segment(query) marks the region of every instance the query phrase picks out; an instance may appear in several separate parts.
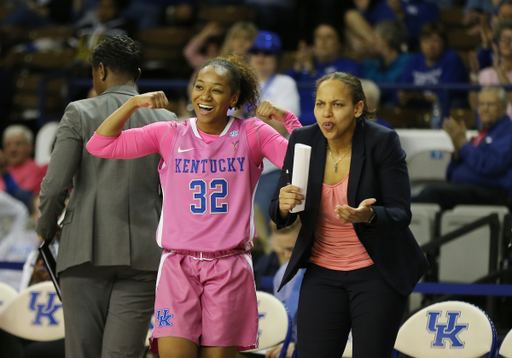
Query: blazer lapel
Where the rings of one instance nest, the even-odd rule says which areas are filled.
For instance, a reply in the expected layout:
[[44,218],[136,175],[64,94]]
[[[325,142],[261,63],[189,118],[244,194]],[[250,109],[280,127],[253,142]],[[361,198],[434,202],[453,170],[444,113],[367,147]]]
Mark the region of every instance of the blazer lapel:
[[357,187],[360,179],[361,173],[365,158],[364,127],[364,119],[356,119],[356,128],[354,132],[352,143],[352,152],[350,170],[348,186],[348,205],[352,207],[357,208],[360,203],[356,203],[356,197]]

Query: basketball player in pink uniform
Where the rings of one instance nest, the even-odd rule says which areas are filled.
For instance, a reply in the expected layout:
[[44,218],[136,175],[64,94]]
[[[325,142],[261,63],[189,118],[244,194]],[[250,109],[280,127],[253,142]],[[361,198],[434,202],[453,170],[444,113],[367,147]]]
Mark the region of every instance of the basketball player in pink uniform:
[[[255,109],[259,96],[259,83],[257,75],[242,57],[234,55],[227,59],[219,58],[208,61],[199,70],[191,97],[197,117],[188,119],[184,122],[160,122],[141,128],[123,130],[123,126],[137,109],[142,107],[165,108],[168,103],[163,92],[152,92],[133,97],[105,120],[88,143],[86,148],[95,156],[114,159],[131,159],[158,152],[162,157],[159,167],[163,196],[163,205],[156,237],[158,243],[164,250],[161,260],[156,287],[155,320],[151,349],[162,357],[235,357],[237,351],[257,347],[258,313],[250,251],[255,233],[253,202],[255,190],[263,167],[262,161],[265,156],[277,166],[282,167],[288,141],[270,126],[256,118],[242,120],[226,115],[229,109],[244,106]],[[283,122],[290,133],[301,125],[295,116],[283,108],[266,101],[257,108],[257,115]]]

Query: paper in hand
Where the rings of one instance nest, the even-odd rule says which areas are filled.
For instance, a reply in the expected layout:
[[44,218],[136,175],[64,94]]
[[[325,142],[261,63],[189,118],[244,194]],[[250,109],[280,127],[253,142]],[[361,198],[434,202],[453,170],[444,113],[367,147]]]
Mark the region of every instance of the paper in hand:
[[309,169],[311,152],[311,146],[299,143],[296,143],[295,146],[293,164],[292,185],[296,186],[302,189],[302,193],[305,199],[303,200],[302,204],[296,206],[289,212],[296,213],[304,210],[305,206],[309,173]]

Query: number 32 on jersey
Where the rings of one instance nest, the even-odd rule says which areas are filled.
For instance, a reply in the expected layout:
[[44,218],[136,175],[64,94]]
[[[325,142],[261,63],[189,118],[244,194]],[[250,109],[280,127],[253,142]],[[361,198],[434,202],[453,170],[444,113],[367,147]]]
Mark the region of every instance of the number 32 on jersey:
[[[212,214],[222,214],[228,212],[228,203],[219,203],[219,199],[225,199],[228,194],[228,182],[222,178],[217,179],[213,179],[208,183],[201,179],[192,180],[189,185],[189,189],[193,192],[193,198],[196,203],[190,205],[191,213],[200,215],[204,214],[208,211]],[[210,193],[208,196],[208,189],[210,189]]]

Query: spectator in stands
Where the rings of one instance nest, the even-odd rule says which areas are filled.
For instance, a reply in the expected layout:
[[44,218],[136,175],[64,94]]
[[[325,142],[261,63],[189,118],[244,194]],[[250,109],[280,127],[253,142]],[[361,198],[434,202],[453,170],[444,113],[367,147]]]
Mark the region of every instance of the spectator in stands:
[[46,173],[46,166],[42,167],[37,164],[32,158],[33,150],[33,132],[25,126],[21,125],[11,125],[4,130],[3,137],[3,142],[4,152],[0,151],[0,172],[2,176],[0,183],[0,189],[4,190],[25,204],[32,211],[32,199],[39,194],[41,182]]
[[258,34],[258,30],[256,26],[251,22],[244,21],[240,21],[232,25],[228,31],[225,38],[221,51],[220,56],[227,56],[234,52],[240,55],[245,55],[252,45],[254,40]]
[[339,71],[348,72],[356,76],[360,76],[360,67],[355,61],[341,56],[342,50],[342,38],[335,26],[328,24],[319,24],[314,32],[314,40],[313,47],[307,46],[305,42],[301,41],[298,47],[296,60],[293,67],[287,74],[300,83],[311,83],[311,88],[301,88],[299,91],[300,96],[301,112],[300,120],[303,125],[307,125],[316,123],[314,113],[313,82],[320,78],[324,75],[332,72]]
[[369,113],[366,118],[367,119],[382,125],[388,128],[393,129],[393,127],[386,121],[378,117],[377,113],[378,111],[380,100],[381,92],[379,88],[376,83],[370,80],[366,79],[361,79],[361,84],[365,95]]
[[223,37],[223,30],[219,23],[213,21],[206,24],[200,32],[190,40],[183,50],[183,54],[187,61],[190,67],[196,70],[206,61],[219,55]]
[[[365,59],[363,63],[362,72],[362,77],[378,83],[396,83],[400,82],[406,64],[410,56],[402,50],[406,44],[406,34],[404,26],[399,21],[384,21],[375,26],[376,39],[375,44],[375,49],[376,57]],[[382,103],[385,107],[394,105],[394,91],[387,91],[383,93]]]
[[278,230],[274,222],[270,221],[272,252],[262,257],[254,267],[256,286],[257,290],[265,291],[273,294],[274,290],[273,285],[269,286],[264,282],[262,284],[262,278],[267,279],[274,276],[282,265],[286,264],[290,259],[301,225],[298,219],[294,224],[288,227]]
[[393,10],[389,6],[386,0],[354,0],[354,4],[355,6],[368,22],[373,27],[383,21],[396,20],[396,16]]
[[[507,21],[499,24],[497,30],[497,35],[498,45],[492,43],[492,47],[494,52],[492,67],[485,68],[479,71],[479,63],[474,55],[470,57],[471,71],[470,79],[473,83],[483,85],[510,85],[512,78],[512,21]],[[512,119],[512,91],[508,91],[507,96],[509,100],[507,107],[507,115]],[[470,92],[470,103],[472,108],[476,108],[478,100],[476,92]]]
[[429,185],[413,198],[413,202],[438,203],[444,211],[460,204],[503,205],[511,207],[512,183],[512,123],[506,111],[509,100],[504,88],[488,86],[481,89],[479,95],[477,108],[481,122],[481,129],[476,137],[470,141],[466,141],[466,126],[463,121],[450,118],[445,120],[443,127],[452,140],[454,148],[453,156],[447,170],[447,183]]
[[133,36],[136,30],[135,25],[132,21],[126,19],[121,16],[122,11],[129,5],[130,0],[99,0],[94,12],[85,14],[84,17],[77,22],[75,31],[77,52],[76,60],[81,66],[77,67],[75,73],[81,77],[90,76],[90,65],[88,61],[92,54],[97,44],[104,40],[107,36],[116,35],[124,35]]
[[492,44],[494,43],[498,44],[497,39],[497,33],[499,25],[503,22],[508,22],[512,21],[512,0],[508,0],[497,5],[496,6],[498,9],[491,18],[485,14],[477,16],[478,23],[471,28],[470,33],[476,34],[480,34],[481,40],[481,47],[478,53],[478,58],[479,66],[481,69],[493,66],[493,58],[494,52]]
[[[425,25],[421,32],[420,42],[421,52],[410,56],[403,73],[401,83],[419,85],[431,85],[455,83],[466,83],[468,79],[468,75],[463,62],[459,55],[454,51],[447,48],[447,39],[445,30],[443,25],[439,23],[431,23]],[[404,106],[427,107],[432,106],[436,103],[442,107],[467,107],[467,97],[462,93],[452,93],[446,96],[444,92],[439,90],[433,91],[426,90],[421,92],[407,91],[398,91],[398,97],[399,103]]]
[[[43,240],[52,240],[58,228],[57,219],[64,207],[67,191],[73,187],[64,220],[57,264],[61,287],[66,333],[66,357],[141,357],[144,351],[144,343],[153,310],[157,270],[161,252],[160,248],[148,240],[153,236],[158,225],[161,202],[158,193],[159,180],[157,170],[159,157],[151,155],[128,162],[99,159],[89,154],[85,146],[103,120],[137,93],[133,85],[140,75],[141,51],[134,41],[126,36],[109,36],[96,47],[91,60],[93,84],[98,97],[81,100],[69,104],[60,123],[47,174],[41,186],[40,215],[36,229]],[[139,109],[130,119],[129,127],[142,127],[148,123],[176,121],[176,116],[166,110]]]
[[[260,101],[262,102],[266,100],[288,109],[298,117],[300,118],[300,98],[296,83],[290,76],[276,73],[281,51],[281,41],[279,36],[275,33],[268,31],[260,31],[255,39],[254,43],[249,52],[250,64],[256,69],[262,90],[261,89]],[[264,159],[264,169],[259,182],[255,197],[255,203],[261,210],[264,220],[265,236],[268,236],[269,229],[268,224],[270,220],[268,213],[268,208],[278,180],[281,168],[276,167],[269,160]],[[288,131],[282,123],[278,121],[261,119],[274,128],[282,135],[287,138],[289,137]],[[248,113],[244,110],[239,118],[248,118]]]
[[392,9],[395,14],[396,18],[404,23],[407,30],[409,51],[414,53],[418,48],[419,42],[424,25],[437,22],[440,18],[439,10],[437,5],[434,2],[425,0],[387,0],[388,6]]

